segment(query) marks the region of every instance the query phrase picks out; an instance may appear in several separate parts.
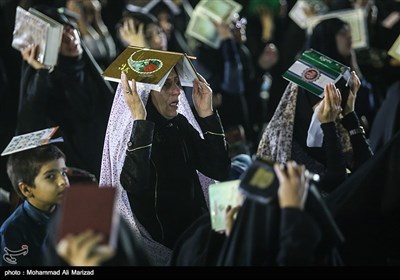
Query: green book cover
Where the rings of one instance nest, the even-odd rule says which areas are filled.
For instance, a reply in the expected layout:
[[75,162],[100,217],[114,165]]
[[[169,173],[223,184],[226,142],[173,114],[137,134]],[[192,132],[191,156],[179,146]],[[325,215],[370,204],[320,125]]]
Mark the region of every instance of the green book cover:
[[335,84],[338,88],[342,88],[344,85],[349,83],[351,77],[350,68],[328,57],[327,56],[312,49],[309,49],[303,53],[299,59],[283,74],[283,77],[288,80],[295,83],[301,87],[322,98],[325,85],[331,82]]

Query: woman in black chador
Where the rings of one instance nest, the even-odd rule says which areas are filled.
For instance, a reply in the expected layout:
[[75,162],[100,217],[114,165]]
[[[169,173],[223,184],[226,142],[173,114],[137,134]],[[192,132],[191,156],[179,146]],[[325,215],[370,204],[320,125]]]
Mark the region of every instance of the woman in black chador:
[[63,149],[68,159],[67,165],[84,169],[92,173],[98,178],[100,173],[101,160],[105,131],[113,97],[113,91],[109,84],[102,78],[97,64],[81,42],[77,31],[64,14],[60,13],[55,9],[40,5],[39,10],[63,24],[64,28],[57,65],[53,68],[49,69],[35,59],[36,46],[31,46],[21,52],[24,60],[22,67],[17,129],[17,134],[22,134],[54,126],[60,126],[65,143]]

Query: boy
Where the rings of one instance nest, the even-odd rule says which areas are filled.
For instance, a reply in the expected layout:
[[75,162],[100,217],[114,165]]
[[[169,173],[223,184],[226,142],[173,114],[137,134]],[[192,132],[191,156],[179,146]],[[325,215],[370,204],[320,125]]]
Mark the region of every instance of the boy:
[[12,154],[10,156],[7,163],[7,172],[14,189],[24,201],[3,224],[0,229],[1,249],[2,256],[0,260],[0,265],[5,266],[17,265],[20,266],[30,266],[43,265],[41,248],[45,238],[48,221],[54,212],[56,205],[61,201],[65,188],[70,185],[67,176],[67,168],[65,162],[65,155],[60,149],[53,145],[46,145]]

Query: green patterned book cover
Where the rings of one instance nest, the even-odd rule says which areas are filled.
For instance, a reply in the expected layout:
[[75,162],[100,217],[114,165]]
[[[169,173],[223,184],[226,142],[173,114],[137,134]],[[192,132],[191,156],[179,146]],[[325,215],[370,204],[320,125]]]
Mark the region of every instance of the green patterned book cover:
[[191,59],[186,54],[174,52],[165,51],[129,46],[109,65],[102,75],[105,79],[116,82],[120,82],[121,71],[123,71],[127,74],[128,80],[134,79],[138,82],[145,83],[153,85],[152,90],[160,91],[171,70],[175,67],[179,77],[182,86],[192,86],[193,80],[197,77],[197,73],[189,59]]
[[342,88],[344,84],[349,84],[351,76],[350,68],[328,57],[327,56],[312,49],[309,49],[303,53],[299,59],[283,74],[283,77],[288,80],[295,83],[301,87],[322,98],[323,96],[323,90],[325,85],[331,82],[335,84],[338,88]]

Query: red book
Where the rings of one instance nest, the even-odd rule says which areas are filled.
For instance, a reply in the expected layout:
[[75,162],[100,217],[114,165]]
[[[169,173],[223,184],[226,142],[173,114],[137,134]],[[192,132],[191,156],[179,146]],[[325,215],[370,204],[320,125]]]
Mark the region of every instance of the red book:
[[117,210],[115,209],[116,189],[112,187],[103,187],[99,188],[96,184],[90,185],[75,185],[67,188],[61,205],[60,221],[58,227],[58,231],[57,240],[59,241],[68,234],[78,234],[88,229],[101,233],[104,235],[105,244],[108,244],[114,248],[116,247],[117,237],[117,231],[119,223],[119,216]]

